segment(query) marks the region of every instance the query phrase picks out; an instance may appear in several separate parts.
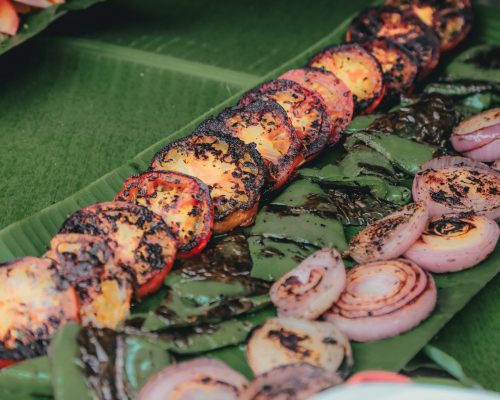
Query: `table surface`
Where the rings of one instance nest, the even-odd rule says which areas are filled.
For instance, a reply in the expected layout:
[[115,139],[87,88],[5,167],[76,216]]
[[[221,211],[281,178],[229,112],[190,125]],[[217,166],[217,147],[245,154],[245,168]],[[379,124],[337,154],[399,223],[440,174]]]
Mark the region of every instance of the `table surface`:
[[[0,172],[2,187],[0,193],[0,228],[32,214],[72,194],[154,143],[244,88],[324,36],[350,15],[370,3],[362,0],[317,0],[309,3],[280,0],[254,1],[190,1],[116,0],[99,4],[91,9],[65,16],[39,37],[3,56],[0,65]],[[500,391],[500,316],[497,312],[497,300],[500,296],[500,277],[497,277],[456,316],[434,340],[434,344],[459,359],[468,374],[489,389]]]

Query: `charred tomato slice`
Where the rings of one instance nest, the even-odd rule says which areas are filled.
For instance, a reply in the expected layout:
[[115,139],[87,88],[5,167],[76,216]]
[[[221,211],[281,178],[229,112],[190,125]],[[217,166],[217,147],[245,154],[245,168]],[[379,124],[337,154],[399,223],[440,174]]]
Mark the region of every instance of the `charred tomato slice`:
[[265,179],[265,166],[254,145],[246,145],[242,140],[221,132],[206,132],[194,134],[174,142],[166,146],[155,155],[150,166],[150,170],[171,170],[181,172],[199,179],[209,186],[214,207],[215,219],[214,230],[217,234],[227,232],[237,227],[250,225],[254,220]]
[[355,109],[357,113],[365,114],[369,113],[375,109],[381,101],[384,95],[384,87],[382,70],[378,61],[369,53],[358,44],[352,43],[350,44],[340,45],[327,48],[313,57],[309,63],[309,67],[319,68],[331,72],[344,82],[353,94]]
[[273,191],[279,189],[293,174],[297,166],[302,160],[301,143],[284,109],[278,103],[266,101],[257,101],[247,106],[238,106],[226,109],[215,119],[211,119],[200,125],[197,131],[201,132],[220,129],[248,144],[254,143],[267,168],[267,191]]
[[419,65],[418,79],[422,79],[429,75],[439,62],[440,50],[439,40],[435,32],[424,23],[415,15],[411,13],[407,13],[395,7],[385,6],[372,7],[359,14],[350,24],[347,33],[347,41],[361,42],[374,37],[386,37],[398,43],[408,49],[417,60]]
[[130,274],[136,288],[136,298],[142,298],[159,289],[172,266],[175,259],[177,244],[175,239],[162,218],[145,207],[131,203],[123,202],[105,202],[92,205],[74,213],[68,217],[61,228],[60,233],[82,233],[104,237],[114,254],[114,258],[118,265]]
[[330,120],[330,134],[328,142],[331,146],[339,141],[342,133],[352,120],[354,109],[353,95],[345,83],[332,73],[321,69],[305,67],[299,69],[291,70],[283,74],[279,79],[287,79],[298,83],[306,88],[315,92],[321,97],[325,104]]
[[320,96],[314,92],[290,80],[277,79],[268,82],[244,95],[240,100],[239,105],[246,106],[251,103],[259,100],[274,101],[284,108],[289,117],[298,137],[302,141],[304,162],[310,160],[317,156],[324,148],[327,145],[330,133],[330,119],[327,114],[325,104]]
[[380,37],[370,39],[361,43],[361,46],[373,55],[379,62],[383,71],[385,84],[390,95],[397,95],[405,92],[411,89],[416,77],[418,70],[418,64],[414,56],[402,46],[387,38]]
[[5,366],[29,358],[45,354],[51,336],[59,327],[68,322],[78,322],[78,305],[75,290],[65,282],[59,274],[52,260],[32,257],[26,257],[0,265],[0,365]]
[[467,35],[470,31],[472,26],[472,9],[470,0],[387,0],[386,4],[396,7],[408,13],[413,13],[437,33],[439,38],[441,51],[447,51],[457,46]]
[[128,316],[130,308],[133,289],[130,275],[116,264],[111,250],[105,242],[103,237],[84,234],[57,234],[51,241],[50,248],[44,256],[53,260],[62,277],[76,290],[79,306],[79,314],[82,325],[100,328],[116,328],[118,324]]
[[472,27],[472,11],[470,7],[467,8],[443,10],[435,13],[433,17],[433,27],[439,38],[442,51],[447,51],[457,46],[461,42],[463,41],[470,31]]
[[177,240],[178,246],[177,258],[188,258],[201,252],[212,236],[214,220],[214,212],[209,189],[206,184],[194,177],[172,171],[152,171],[128,178],[125,182],[122,190],[115,196],[115,201],[122,201],[133,202],[146,207],[163,218],[165,222]]

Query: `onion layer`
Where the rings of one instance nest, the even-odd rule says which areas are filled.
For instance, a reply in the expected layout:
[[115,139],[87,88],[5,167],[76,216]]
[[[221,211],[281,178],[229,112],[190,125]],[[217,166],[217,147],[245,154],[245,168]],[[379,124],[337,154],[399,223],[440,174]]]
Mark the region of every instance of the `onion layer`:
[[403,254],[420,236],[424,230],[427,222],[428,216],[427,208],[423,202],[417,202],[406,205],[398,211],[372,223],[354,237],[351,241],[349,247],[350,256],[359,263],[393,259]]
[[327,322],[310,321],[291,318],[271,318],[258,328],[254,329],[247,343],[246,354],[248,363],[255,375],[262,374],[280,366],[304,362],[323,368],[331,372],[335,372],[340,368],[339,374],[342,376],[349,371],[352,366],[352,351],[348,339],[339,329],[332,324]]
[[[489,162],[494,161],[500,158],[500,138],[493,141],[469,151],[463,153],[466,156],[479,161]],[[499,130],[500,132],[500,125]]]
[[450,167],[441,169],[429,169],[418,172],[414,178],[412,192],[414,200],[420,200],[425,202],[428,208],[429,214],[432,217],[455,213],[471,213],[484,215],[492,219],[500,218],[500,174],[491,168],[485,169],[466,167]]
[[361,342],[368,342],[396,336],[413,328],[429,316],[436,304],[437,294],[435,284],[431,275],[412,262],[404,259],[385,261],[359,265],[348,271],[346,289],[332,308],[323,316],[326,320],[332,322],[351,339]]
[[456,216],[444,216],[431,220],[423,234],[405,253],[405,257],[413,261],[426,270],[437,273],[452,272],[472,267],[484,260],[494,250],[500,234],[500,229],[495,222],[483,216],[460,217]]
[[322,368],[306,363],[299,363],[278,367],[268,372],[256,377],[242,393],[239,400],[264,400],[268,399],[277,400],[293,400],[308,399],[310,396],[328,388],[342,383],[342,379],[336,375]]
[[478,161],[476,161],[466,157],[454,156],[441,156],[443,157],[434,158],[420,166],[419,171],[423,171],[429,169],[441,169],[451,167],[469,167],[473,168],[490,170],[490,167],[488,165]]
[[270,291],[271,300],[277,308],[279,316],[301,318],[314,320],[333,305],[344,289],[346,277],[345,268],[340,254],[334,249],[327,248],[316,252],[301,262],[296,268],[284,275],[273,284]]
[[[450,140],[455,150],[462,152],[470,151],[480,147],[482,147],[496,140],[500,139],[500,108],[491,109],[475,115],[461,122],[453,131]],[[494,159],[484,161],[493,161],[497,158],[492,158]]]
[[146,384],[140,391],[135,400],[193,400],[197,399],[210,400],[236,400],[248,382],[242,375],[235,371],[219,360],[204,358],[200,358],[195,360],[169,366],[159,372],[148,380]]

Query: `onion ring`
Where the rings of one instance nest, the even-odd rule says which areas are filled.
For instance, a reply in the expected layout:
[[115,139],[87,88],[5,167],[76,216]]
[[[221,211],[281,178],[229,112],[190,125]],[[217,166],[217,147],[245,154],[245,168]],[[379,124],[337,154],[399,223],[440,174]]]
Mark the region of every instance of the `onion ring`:
[[341,256],[336,249],[327,248],[315,252],[304,260],[295,268],[276,281],[271,288],[270,293],[271,300],[277,308],[279,316],[300,318],[314,320],[331,307],[339,297],[344,288],[346,276],[345,269]]
[[424,269],[436,273],[453,272],[473,267],[485,259],[495,249],[500,233],[500,229],[495,222],[483,216],[476,216],[464,217],[451,215],[432,219],[421,237],[405,252],[405,257],[415,262]]
[[[499,138],[482,146],[469,151],[462,153],[465,155],[475,160],[489,162],[494,161],[500,158],[500,138]],[[499,130],[500,132],[500,125]]]
[[437,292],[433,278],[430,274],[411,261],[403,259],[399,259],[358,265],[348,271],[346,289],[331,309],[323,317],[328,321],[333,323],[351,339],[361,342],[368,342],[396,336],[413,328],[429,316],[435,306],[437,298]]
[[484,215],[492,219],[500,218],[500,173],[490,168],[453,167],[438,169],[428,169],[419,171],[414,178],[412,190],[414,201],[424,201],[428,207],[429,215],[433,217],[456,213],[470,213]]
[[428,213],[427,208],[423,202],[411,203],[403,207],[398,211],[372,223],[363,230],[354,236],[349,245],[349,252],[351,257],[359,263],[363,263],[375,261],[388,260],[398,257],[404,253],[420,236],[424,230],[428,219]]
[[242,375],[235,371],[219,360],[204,358],[200,358],[194,360],[168,366],[149,379],[145,386],[141,389],[135,400],[161,400],[165,399],[172,400],[203,399],[204,400],[234,400],[238,399],[241,392],[248,382]]

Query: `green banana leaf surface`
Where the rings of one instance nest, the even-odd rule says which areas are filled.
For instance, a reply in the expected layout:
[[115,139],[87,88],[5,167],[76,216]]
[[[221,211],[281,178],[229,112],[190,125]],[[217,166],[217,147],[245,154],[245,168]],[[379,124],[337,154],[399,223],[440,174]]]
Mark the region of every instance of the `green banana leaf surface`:
[[[342,41],[349,17],[370,3],[359,0],[331,2],[323,0],[308,4],[278,0],[264,2],[196,1],[191,2],[147,0],[106,1],[78,15],[68,14],[35,39],[2,56],[0,67],[2,94],[0,98],[0,171],[2,175],[0,226],[0,262],[21,256],[41,254],[68,214],[86,205],[112,198],[127,177],[145,169],[152,155],[168,142],[188,134],[205,118],[234,103],[244,91],[291,68],[303,65],[307,58],[324,47]],[[433,315],[417,328],[401,336],[369,344],[354,344],[355,368],[401,370],[414,355],[430,341],[457,359],[472,378],[488,388],[500,390],[497,374],[500,369],[500,361],[496,355],[500,341],[500,322],[496,302],[500,292],[499,278],[493,279],[500,268],[499,249],[485,262],[472,270],[437,277],[439,304]],[[500,10],[478,7],[476,14],[476,28],[467,45],[482,41],[500,43]],[[223,347],[210,353],[249,376],[241,345]],[[324,238],[306,245],[345,244],[345,238],[334,235]],[[255,225],[251,238],[262,237],[277,225]],[[54,380],[54,391],[62,394],[71,383]],[[47,394],[46,377],[36,380],[41,396]],[[252,276],[272,281],[263,268],[252,272]],[[312,247],[293,250],[301,257],[312,251]],[[327,154],[316,165],[327,164],[336,157]],[[458,313],[490,281],[488,287],[470,302],[463,312]],[[331,221],[331,232],[336,232],[340,223]],[[377,143],[366,141],[366,145],[376,150]],[[285,246],[280,250],[287,255],[289,250]]]

